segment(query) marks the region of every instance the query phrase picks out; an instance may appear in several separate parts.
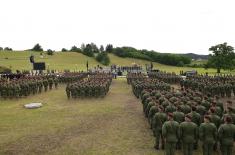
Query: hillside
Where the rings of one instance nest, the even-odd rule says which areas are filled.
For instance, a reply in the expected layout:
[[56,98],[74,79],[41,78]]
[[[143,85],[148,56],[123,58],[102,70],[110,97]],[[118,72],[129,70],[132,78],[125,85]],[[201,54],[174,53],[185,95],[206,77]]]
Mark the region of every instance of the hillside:
[[[32,69],[32,66],[29,60],[29,58],[32,53],[35,57],[35,61],[38,62],[46,62],[46,66],[47,68],[62,71],[65,69],[70,69],[71,71],[80,70],[86,70],[86,63],[88,60],[89,64],[89,68],[96,66],[101,64],[97,62],[94,58],[88,57],[80,53],[70,52],[56,52],[54,56],[49,56],[45,54],[44,53],[43,58],[40,57],[40,53],[38,52],[31,52],[27,51],[17,52],[7,52],[3,51],[5,52],[0,52],[0,66],[4,66],[10,68],[14,71],[18,69],[19,70],[28,70]],[[129,66],[133,64],[134,63],[141,65],[145,68],[145,64],[149,64],[151,62],[144,60],[129,58],[123,58],[116,56],[112,54],[109,54],[109,55],[111,62],[110,64],[113,64],[125,66]],[[174,72],[179,73],[181,69],[182,70],[186,71],[187,70],[195,70],[195,68],[185,67],[178,67],[165,65],[153,62],[154,68],[155,68],[169,72]],[[215,73],[215,70],[213,69],[206,70],[202,68],[197,68],[198,72],[200,73],[204,73],[206,72],[211,73]]]
[[191,53],[187,53],[185,54],[178,54],[181,55],[186,56],[191,58],[192,59],[196,60],[200,59],[207,60],[209,57],[209,55],[202,55]]

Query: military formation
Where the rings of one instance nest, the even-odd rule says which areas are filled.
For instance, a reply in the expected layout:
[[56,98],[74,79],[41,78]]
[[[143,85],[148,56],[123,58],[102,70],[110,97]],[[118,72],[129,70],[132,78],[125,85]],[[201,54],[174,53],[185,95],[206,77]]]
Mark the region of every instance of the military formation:
[[128,73],[127,78],[127,83],[130,84],[131,84],[133,92],[138,99],[143,89],[156,89],[154,88],[161,90],[169,90],[171,89],[170,84],[168,84],[162,81],[160,81],[157,79],[153,79],[147,78],[144,74],[140,73]]
[[174,72],[172,73],[160,72],[160,71],[158,72],[149,72],[148,75],[149,78],[155,78],[161,81],[171,84],[176,84],[180,83],[180,82],[182,79],[182,77],[178,75],[177,76]]
[[55,75],[42,75],[32,76],[28,75],[28,76],[21,77],[17,79],[13,79],[3,78],[0,79],[0,97],[4,99],[11,98],[9,99],[14,98],[25,97],[27,96],[36,94],[45,91],[45,92],[52,89],[53,87],[57,89],[58,88],[59,80]]
[[144,74],[140,73],[134,73],[128,72],[128,73],[126,77],[127,79],[127,83],[130,84],[132,83],[132,81],[143,79],[147,78]]
[[69,73],[64,73],[58,76],[59,82],[62,83],[72,83],[87,77],[88,75],[88,73],[86,72],[67,72]]
[[[170,88],[166,89],[162,89],[162,87],[148,87],[144,86],[149,83],[153,79],[143,78],[139,80],[137,78],[131,82],[131,83],[134,94],[141,99],[143,107],[143,112],[149,123],[155,137],[155,150],[164,149],[167,155],[174,155],[176,150],[182,150],[182,154],[187,155],[193,154],[194,150],[197,150],[200,143],[203,151],[203,155],[213,155],[217,151],[221,151],[222,155],[233,155],[233,145],[235,138],[235,113],[233,103],[229,101],[224,104],[221,100],[219,96],[212,96],[189,88],[180,90],[175,90]],[[160,80],[158,82],[161,85],[168,85]],[[157,80],[155,84],[157,85]]]
[[196,91],[199,91],[205,94],[213,96],[227,97],[231,98],[230,97],[235,94],[235,76],[230,75],[222,76],[211,76],[199,75],[195,75],[193,76],[189,76],[185,79],[187,80],[181,80],[180,83],[181,87],[187,89],[189,88]]
[[72,98],[76,99],[75,98],[94,97],[103,97],[108,93],[112,80],[112,74],[108,73],[91,73],[93,74],[89,74],[88,77],[73,83],[68,83],[66,87],[66,91],[67,97],[68,99]]

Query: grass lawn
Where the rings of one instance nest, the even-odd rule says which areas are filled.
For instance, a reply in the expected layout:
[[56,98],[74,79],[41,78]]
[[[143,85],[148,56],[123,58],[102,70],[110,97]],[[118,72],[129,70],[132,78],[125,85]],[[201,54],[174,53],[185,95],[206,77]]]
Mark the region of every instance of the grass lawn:
[[[67,100],[65,93],[64,86],[60,86],[59,89],[21,99],[4,100],[0,100],[0,154],[8,155],[13,154],[20,154],[24,155],[31,154],[56,155],[60,154],[67,155],[77,154],[88,155],[118,155],[122,154],[127,155],[164,155],[163,151],[157,151],[153,149],[154,142],[154,138],[148,124],[146,119],[143,114],[140,100],[136,99],[132,93],[130,86],[126,84],[126,79],[118,79],[113,81],[110,91],[106,97],[97,99],[87,99]],[[30,102],[41,102],[45,105],[40,109],[28,110],[23,108],[23,105]],[[202,154],[201,149],[194,154]],[[183,154],[177,151],[177,155]]]
[[[32,53],[35,57],[35,61],[38,62],[46,62],[46,66],[47,70],[48,68],[52,70],[64,71],[66,69],[73,71],[77,70],[81,70],[85,71],[86,69],[86,63],[88,60],[89,64],[89,68],[92,68],[98,65],[102,66],[101,64],[97,62],[94,58],[88,57],[80,53],[70,52],[56,52],[53,56],[49,56],[45,54],[43,54],[43,58],[40,57],[40,52],[19,51],[17,52],[1,51],[0,54],[0,66],[4,66],[10,68],[14,71],[19,70],[28,70],[32,69],[32,65],[30,64],[29,59],[29,58]],[[203,74],[207,72],[210,74],[215,74],[217,70],[213,69],[210,69],[206,70],[203,68],[180,67],[165,65],[153,62],[154,68],[169,72],[181,73],[180,72],[180,70],[186,71],[189,70],[197,70],[199,74]],[[150,62],[145,60],[136,59],[130,58],[123,58],[116,56],[112,54],[109,54],[110,59],[111,61],[110,65],[113,64],[125,66],[130,66],[134,63],[141,65],[145,68],[145,64],[150,64]],[[222,73],[229,73],[234,74],[235,72],[223,71],[222,69]]]

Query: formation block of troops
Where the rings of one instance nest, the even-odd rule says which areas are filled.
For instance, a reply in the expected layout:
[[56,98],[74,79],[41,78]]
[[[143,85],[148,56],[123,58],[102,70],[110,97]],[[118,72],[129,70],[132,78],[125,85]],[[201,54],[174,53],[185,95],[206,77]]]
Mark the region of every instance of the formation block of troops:
[[131,81],[135,81],[139,79],[145,79],[146,77],[144,74],[140,73],[134,73],[128,72],[127,77],[126,75],[127,81],[127,83],[130,84],[133,82]]
[[131,84],[133,93],[134,93],[137,98],[139,98],[140,95],[144,88],[145,89],[154,89],[156,88],[160,90],[169,90],[171,89],[170,84],[168,84],[162,81],[160,81],[157,79],[152,79],[148,78],[141,73],[129,73],[127,76],[127,82]]
[[157,72],[149,72],[148,75],[149,78],[153,78],[157,79],[161,81],[163,81],[167,83],[173,84],[177,84],[180,83],[181,79],[182,81],[182,77],[178,75],[177,75],[174,73]]
[[39,93],[40,93],[43,91],[51,90],[53,88],[53,84],[56,89],[58,86],[59,81],[58,78],[54,75],[44,75],[46,76],[40,75],[36,75],[38,76],[26,76],[16,79],[11,79],[1,78],[0,81],[0,97],[5,98],[3,99],[10,98],[17,98],[32,95]]
[[[203,153],[205,155],[213,155],[215,150],[219,149],[223,155],[233,155],[233,145],[235,138],[235,114],[233,105],[231,101],[228,101],[225,107],[223,102],[221,102],[219,97],[204,96],[204,94],[200,92],[189,89],[176,91],[171,89],[163,89],[160,87],[146,87],[142,86],[140,91],[136,90],[137,85],[144,85],[150,79],[142,79],[141,83],[139,79],[131,82],[133,91],[136,96],[141,98],[144,114],[148,121],[155,137],[155,149],[164,149],[167,155],[174,155],[176,149],[182,150],[182,154],[187,155],[193,154],[193,150],[199,149],[198,148],[199,141],[201,141]],[[165,82],[158,81],[162,86]]]
[[84,78],[87,78],[88,74],[89,73],[83,72],[70,72],[68,73],[64,73],[58,77],[60,83],[70,83],[75,82]]
[[68,99],[70,98],[74,98],[93,97],[103,97],[108,93],[112,80],[112,74],[106,73],[94,73],[89,75],[87,76],[89,77],[78,81],[71,84],[69,83],[66,88],[66,92]]
[[235,76],[209,76],[197,75],[195,76],[190,76],[185,79],[187,80],[181,80],[180,84],[182,88],[188,89],[189,88],[193,90],[197,90],[205,94],[208,94],[212,96],[229,97],[230,97],[235,94]]

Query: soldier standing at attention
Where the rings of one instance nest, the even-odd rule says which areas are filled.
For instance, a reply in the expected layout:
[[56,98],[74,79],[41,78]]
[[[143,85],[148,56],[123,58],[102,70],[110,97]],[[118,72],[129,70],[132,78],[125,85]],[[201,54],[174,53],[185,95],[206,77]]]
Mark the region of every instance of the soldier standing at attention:
[[[181,109],[179,105],[177,108],[177,111],[173,112],[173,119],[179,123],[179,124],[183,122],[184,120],[185,115],[183,114],[185,113],[181,112]],[[181,142],[179,138],[177,144],[176,149],[181,149]]]
[[192,123],[192,116],[189,114],[188,113],[185,117],[185,122],[182,122],[180,125],[180,139],[182,140],[183,146],[183,154],[186,155],[192,155],[193,153],[193,151],[194,145],[198,138],[198,128],[197,123],[196,125],[193,121]]
[[158,112],[154,115],[153,120],[153,125],[152,125],[154,136],[155,134],[156,139],[154,148],[158,150],[159,149],[159,145],[160,137],[162,142],[162,144],[161,142],[162,146],[162,149],[164,149],[164,143],[162,133],[162,127],[163,123],[167,120],[167,117],[165,113],[164,112],[164,108],[161,106],[159,106]]
[[202,143],[203,149],[203,155],[212,155],[213,153],[213,147],[215,143],[217,136],[217,129],[215,125],[215,124],[210,122],[210,117],[207,115],[205,115],[204,118],[204,123],[201,124],[199,128],[199,137],[203,144]]
[[225,124],[222,124],[219,129],[218,131],[218,135],[221,147],[221,151],[222,155],[232,155],[233,153],[233,143],[235,139],[235,126],[233,123],[232,125],[232,120],[231,116],[226,116],[224,119]]
[[[192,123],[193,122],[199,127],[201,123],[201,115],[195,111],[197,110],[195,106],[192,106],[191,109],[191,113],[190,114],[192,118],[191,121],[192,119]],[[198,139],[196,139],[194,145],[194,146],[195,151],[198,147]]]
[[163,125],[162,130],[162,134],[164,138],[166,148],[165,146],[165,149],[166,155],[173,155],[175,154],[176,144],[178,140],[179,134],[179,123],[173,120],[173,115],[174,114],[170,113],[168,115],[168,121],[166,121]]

